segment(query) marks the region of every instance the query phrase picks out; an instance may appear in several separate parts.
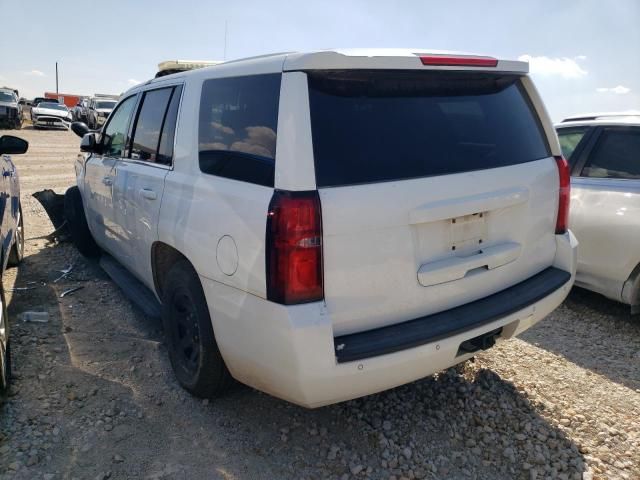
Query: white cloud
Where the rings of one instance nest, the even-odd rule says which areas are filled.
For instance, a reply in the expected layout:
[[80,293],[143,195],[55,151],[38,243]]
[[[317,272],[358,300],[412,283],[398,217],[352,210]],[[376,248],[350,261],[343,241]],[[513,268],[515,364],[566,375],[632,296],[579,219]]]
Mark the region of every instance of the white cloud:
[[41,77],[46,75],[41,71],[35,69],[28,72],[25,72],[26,75],[33,76],[39,76]]
[[604,93],[611,93],[618,94],[620,95],[629,93],[631,90],[630,88],[620,85],[619,85],[615,87],[601,87],[596,89],[597,92]]
[[129,78],[127,82],[131,85],[134,86],[141,83],[140,81],[132,78],[130,80]]
[[574,58],[577,60],[583,61],[587,60],[587,56],[583,55],[579,55]]
[[562,58],[554,58],[543,56],[533,56],[527,54],[519,56],[517,60],[529,62],[531,73],[547,76],[553,76],[557,75],[567,79],[571,79],[580,78],[586,76],[588,72],[581,67],[574,59],[564,57]]

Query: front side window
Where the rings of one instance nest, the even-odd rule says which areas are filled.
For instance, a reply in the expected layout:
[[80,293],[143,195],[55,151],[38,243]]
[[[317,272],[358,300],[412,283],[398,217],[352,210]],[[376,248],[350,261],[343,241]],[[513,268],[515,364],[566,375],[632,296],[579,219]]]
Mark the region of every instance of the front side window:
[[203,85],[200,107],[199,126],[199,157],[200,169],[205,173],[266,186],[273,186],[275,167],[278,110],[281,74],[260,75],[206,80]]
[[587,131],[587,127],[579,127],[577,128],[567,128],[559,129],[557,133],[563,156],[573,165],[572,158],[573,153]]
[[134,109],[136,96],[129,97],[119,104],[117,108],[111,116],[110,120],[103,132],[103,155],[111,157],[121,157],[125,147],[128,127],[130,118]]
[[595,178],[640,179],[640,129],[630,129],[620,130],[604,130],[583,168],[581,176]]

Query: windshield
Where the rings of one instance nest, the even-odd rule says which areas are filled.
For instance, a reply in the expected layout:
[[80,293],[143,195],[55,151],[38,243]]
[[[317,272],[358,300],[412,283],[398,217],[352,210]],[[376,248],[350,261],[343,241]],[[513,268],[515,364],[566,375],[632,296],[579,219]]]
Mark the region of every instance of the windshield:
[[518,76],[451,72],[353,71],[313,72],[308,74],[312,134],[317,186],[324,187],[390,181],[496,168],[550,157],[549,148],[538,121]]
[[47,109],[53,109],[57,110],[66,111],[68,110],[66,106],[61,104],[46,102],[42,102],[38,104],[38,108]]
[[3,102],[15,102],[15,98],[14,95],[6,92],[0,92],[0,101]]
[[96,108],[99,109],[113,109],[117,102],[115,101],[99,101],[97,102],[96,103]]

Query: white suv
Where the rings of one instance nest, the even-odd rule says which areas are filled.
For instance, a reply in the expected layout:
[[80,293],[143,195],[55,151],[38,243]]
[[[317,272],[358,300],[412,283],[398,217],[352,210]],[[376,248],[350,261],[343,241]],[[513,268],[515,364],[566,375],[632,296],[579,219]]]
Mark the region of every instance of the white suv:
[[[133,274],[160,301],[170,357],[179,383],[197,396],[216,396],[228,386],[230,377],[281,398],[312,408],[381,391],[424,377],[461,362],[500,339],[513,337],[545,317],[563,301],[574,281],[577,241],[567,229],[569,175],[553,127],[523,63],[469,55],[423,53],[418,50],[338,50],[257,57],[155,79],[126,92],[100,134],[87,133],[81,149],[91,154],[76,164],[78,187],[71,188],[65,201],[75,242],[87,254],[106,253]],[[87,132],[76,124],[75,133]]]

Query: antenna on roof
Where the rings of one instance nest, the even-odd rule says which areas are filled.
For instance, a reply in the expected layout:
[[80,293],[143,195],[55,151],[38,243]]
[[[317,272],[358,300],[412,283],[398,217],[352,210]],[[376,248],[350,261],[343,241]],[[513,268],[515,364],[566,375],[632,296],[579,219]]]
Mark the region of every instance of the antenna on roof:
[[225,26],[224,45],[224,51],[223,60],[225,60],[226,62],[227,44],[227,39],[228,23],[225,19]]

